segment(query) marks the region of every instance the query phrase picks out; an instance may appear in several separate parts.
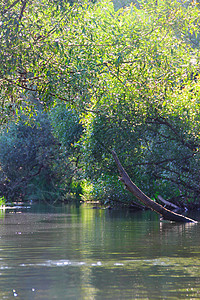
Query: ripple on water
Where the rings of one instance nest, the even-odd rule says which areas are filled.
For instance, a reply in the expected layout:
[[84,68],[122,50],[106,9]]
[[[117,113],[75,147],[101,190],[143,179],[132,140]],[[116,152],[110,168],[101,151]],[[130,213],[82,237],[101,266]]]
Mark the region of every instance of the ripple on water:
[[49,267],[59,267],[72,266],[76,266],[85,265],[86,263],[82,261],[79,262],[67,260],[47,260],[47,261],[39,263],[34,263],[36,264],[31,263],[25,264],[20,264],[21,267],[38,266]]
[[[140,267],[149,267],[153,266],[164,267],[176,267],[176,268],[181,266],[185,260],[180,258],[178,260],[175,258],[157,258],[155,259],[139,259],[129,260],[117,261],[113,260],[105,261],[97,261],[89,260],[83,261],[61,260],[47,260],[43,262],[31,263],[25,263],[18,265],[21,267],[75,267],[79,267],[83,266],[94,267],[119,267],[117,268],[131,267],[135,268]],[[193,263],[193,261],[188,259],[187,262],[190,267]],[[0,269],[1,269],[12,268],[7,266],[2,266]],[[197,262],[197,265],[199,265],[199,262]]]
[[102,266],[102,262],[101,261],[93,262],[76,261],[64,260],[47,260],[47,261],[39,263],[34,263],[36,264],[30,263],[26,263],[20,264],[20,267],[38,267],[42,266],[43,267],[60,267],[73,266],[77,266],[77,267],[85,265],[90,266]]

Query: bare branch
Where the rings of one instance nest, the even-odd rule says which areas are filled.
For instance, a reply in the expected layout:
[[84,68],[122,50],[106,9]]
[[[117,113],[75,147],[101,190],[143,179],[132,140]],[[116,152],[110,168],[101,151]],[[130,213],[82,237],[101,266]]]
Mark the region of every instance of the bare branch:
[[23,16],[24,11],[27,3],[27,1],[25,0],[22,6],[19,18],[19,22],[20,22]]
[[188,222],[197,223],[197,221],[193,220],[182,215],[178,214],[166,209],[161,205],[157,203],[152,200],[147,196],[133,183],[125,170],[121,164],[118,158],[116,153],[112,150],[112,154],[121,176],[120,180],[124,183],[125,187],[138,199],[144,204],[151,209],[161,215],[164,219],[177,222]]
[[19,2],[22,0],[16,0],[12,3],[14,4],[12,4],[6,9],[5,9],[3,13],[5,14],[6,13]]

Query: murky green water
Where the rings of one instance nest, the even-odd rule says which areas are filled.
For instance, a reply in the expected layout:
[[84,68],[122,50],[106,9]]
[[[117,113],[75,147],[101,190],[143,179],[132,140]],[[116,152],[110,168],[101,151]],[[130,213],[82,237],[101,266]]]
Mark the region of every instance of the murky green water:
[[[24,212],[12,213],[2,213],[0,221],[0,299],[49,299],[69,300],[88,299],[193,299],[200,299],[200,224],[184,224],[160,223],[158,216],[151,212],[142,212],[138,213],[122,211],[97,210],[86,207],[76,208],[70,206],[60,209],[42,212],[31,209]],[[195,216],[200,222],[200,213]]]

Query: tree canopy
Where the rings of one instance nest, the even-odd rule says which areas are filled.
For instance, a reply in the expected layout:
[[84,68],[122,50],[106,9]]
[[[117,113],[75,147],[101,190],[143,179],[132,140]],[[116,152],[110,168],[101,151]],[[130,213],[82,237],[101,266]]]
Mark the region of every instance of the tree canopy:
[[[101,182],[116,182],[116,172],[111,155],[111,149],[115,149],[123,159],[125,167],[132,170],[129,174],[152,195],[162,192],[167,197],[178,196],[199,199],[199,127],[200,123],[199,82],[199,7],[193,2],[187,2],[187,5],[177,1],[141,1],[116,11],[111,1],[98,1],[95,5],[90,2],[79,3],[72,6],[64,1],[59,0],[37,1],[14,1],[6,1],[1,4],[0,79],[1,124],[5,122],[13,115],[26,114],[33,118],[39,109],[50,111],[61,102],[67,104],[67,110],[74,110],[84,129],[79,139],[73,142],[76,147],[79,143],[83,168],[87,178],[93,181],[102,178]],[[36,97],[29,97],[33,92]]]

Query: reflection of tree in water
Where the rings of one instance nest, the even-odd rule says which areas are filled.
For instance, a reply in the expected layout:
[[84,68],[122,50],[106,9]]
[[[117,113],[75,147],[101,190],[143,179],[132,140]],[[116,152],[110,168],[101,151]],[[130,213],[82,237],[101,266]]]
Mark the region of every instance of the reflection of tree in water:
[[[1,266],[11,267],[11,269],[5,269],[1,268],[2,278],[0,290],[8,291],[16,290],[21,298],[26,299],[28,294],[32,293],[31,288],[35,288],[39,298],[50,299],[54,297],[61,299],[133,299],[137,298],[166,299],[171,297],[175,299],[185,299],[189,296],[196,298],[199,285],[199,264],[199,234],[200,229],[198,224],[186,224],[160,223],[158,216],[150,211],[136,213],[124,211],[95,210],[88,207],[78,207],[67,206],[62,210],[52,213],[52,209],[48,211],[37,213],[6,214],[1,220],[0,244],[2,261]],[[6,282],[2,279],[6,278]]]
[[[199,249],[199,241],[197,238],[199,235],[199,227],[195,224],[184,224],[162,223],[156,222],[153,227],[150,221],[146,226],[149,227],[145,235],[141,227],[141,236],[136,239],[133,238],[128,252],[134,255],[126,260],[121,252],[121,261],[119,257],[118,264],[114,264],[111,257],[105,266],[98,268],[92,268],[92,283],[99,291],[97,295],[101,295],[102,291],[108,295],[114,291],[116,299],[122,299],[126,293],[126,298],[143,298],[151,296],[153,299],[158,297],[161,299],[172,297],[185,299],[187,295],[191,296],[197,296],[199,284],[199,266],[200,262],[198,253]],[[191,276],[193,284],[191,286]],[[131,252],[132,245],[132,253]]]

